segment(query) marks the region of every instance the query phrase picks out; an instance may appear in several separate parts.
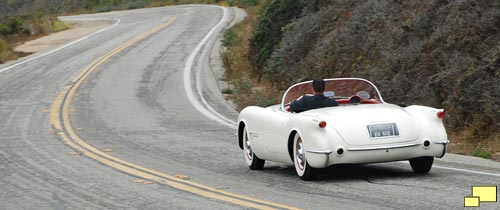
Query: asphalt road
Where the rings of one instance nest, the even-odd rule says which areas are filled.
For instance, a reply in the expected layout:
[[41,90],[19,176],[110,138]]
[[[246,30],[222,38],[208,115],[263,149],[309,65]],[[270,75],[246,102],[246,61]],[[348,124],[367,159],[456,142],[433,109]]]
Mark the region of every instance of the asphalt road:
[[[69,17],[65,19],[105,19],[110,21],[110,26],[90,36],[48,54],[39,53],[17,62],[0,65],[0,209],[237,209],[266,208],[336,209],[464,209],[464,197],[472,195],[471,186],[497,186],[500,182],[500,164],[492,161],[450,154],[435,162],[435,166],[428,175],[415,175],[407,162],[346,166],[337,166],[322,170],[318,181],[310,182],[300,181],[292,167],[276,163],[267,163],[263,171],[251,171],[245,165],[242,153],[236,142],[234,123],[238,114],[221,96],[219,86],[220,65],[217,36],[242,12],[231,8],[193,5],[128,11]],[[478,209],[500,209],[500,202],[482,203]]]

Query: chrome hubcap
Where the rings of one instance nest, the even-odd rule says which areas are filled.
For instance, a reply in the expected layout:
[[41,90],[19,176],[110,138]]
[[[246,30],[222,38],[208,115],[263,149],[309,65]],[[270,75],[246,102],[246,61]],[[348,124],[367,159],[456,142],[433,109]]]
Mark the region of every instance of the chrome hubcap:
[[251,147],[250,142],[248,138],[247,134],[245,134],[244,145],[247,157],[250,160],[252,160],[253,156],[253,153]]
[[304,158],[305,158],[304,155],[303,144],[301,139],[300,136],[297,140],[296,147],[296,154],[297,164],[300,169],[303,170],[304,168],[305,163]]

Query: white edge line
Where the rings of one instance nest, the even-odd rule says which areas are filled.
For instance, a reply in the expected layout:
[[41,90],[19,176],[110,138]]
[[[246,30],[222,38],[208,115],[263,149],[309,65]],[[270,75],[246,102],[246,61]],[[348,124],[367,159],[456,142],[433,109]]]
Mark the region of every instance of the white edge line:
[[[59,47],[50,51],[44,53],[40,55],[27,59],[9,66],[2,69],[0,69],[0,73],[2,73],[17,66],[21,65],[26,63],[54,53],[67,47],[73,45],[90,37],[109,29],[114,27],[120,24],[121,20],[116,18],[112,20],[117,21],[112,25],[94,32],[88,35],[76,40]],[[102,18],[96,18],[98,19],[94,19],[94,20],[98,20]],[[87,20],[89,19],[84,19]]]
[[224,118],[221,118],[211,112],[200,103],[196,98],[194,94],[193,90],[191,86],[191,73],[195,57],[198,53],[202,47],[219,27],[226,21],[227,13],[227,9],[223,7],[218,7],[223,9],[224,13],[223,17],[219,23],[211,29],[203,39],[192,52],[188,58],[185,65],[183,79],[186,95],[191,104],[201,113],[207,117],[223,125],[227,126],[231,128],[236,129],[236,124],[227,122]]
[[[434,168],[436,168],[448,170],[463,172],[468,173],[484,175],[492,176],[496,177],[500,177],[500,174],[496,173],[485,172],[472,170],[467,169],[463,169],[455,168],[451,167],[441,166],[435,164],[431,167]],[[397,161],[395,162],[404,163],[409,163],[406,161]]]
[[[201,77],[201,71],[202,67],[200,64],[204,61],[205,57],[208,53],[208,48],[206,44],[203,51],[203,52],[200,56],[197,67],[196,72],[196,82],[197,92],[200,97],[201,101],[205,107],[215,115],[226,122],[231,124],[236,125],[236,122],[227,118],[218,112],[211,106],[208,103],[203,94],[202,84]],[[228,16],[224,16],[223,18],[226,22]]]
[[500,177],[500,174],[485,172],[478,171],[465,169],[451,168],[452,167],[438,166],[434,165],[433,167],[443,169],[457,171],[469,173],[484,175],[492,176],[496,177]]

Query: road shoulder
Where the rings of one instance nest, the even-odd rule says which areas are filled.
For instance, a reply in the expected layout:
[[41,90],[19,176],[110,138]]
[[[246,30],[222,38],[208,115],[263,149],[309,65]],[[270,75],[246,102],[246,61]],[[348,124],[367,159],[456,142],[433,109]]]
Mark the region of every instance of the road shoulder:
[[24,43],[16,47],[15,50],[16,51],[35,53],[49,50],[63,45],[70,42],[78,39],[101,29],[112,24],[112,21],[102,20],[67,20],[63,21],[70,27],[70,29],[50,34],[46,36],[33,40]]

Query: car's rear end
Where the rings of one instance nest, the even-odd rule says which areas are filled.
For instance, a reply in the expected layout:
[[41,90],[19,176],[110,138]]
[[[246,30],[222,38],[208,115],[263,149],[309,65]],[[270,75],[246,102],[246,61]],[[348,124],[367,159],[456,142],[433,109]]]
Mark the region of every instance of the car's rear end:
[[334,164],[355,163],[370,163],[407,160],[422,157],[441,157],[445,154],[448,141],[441,117],[441,110],[422,106],[412,106],[405,108],[385,103],[383,104],[367,104],[312,110],[305,114],[316,117],[327,124],[322,132],[316,132],[311,136],[306,148],[308,160],[311,166],[319,168]]

